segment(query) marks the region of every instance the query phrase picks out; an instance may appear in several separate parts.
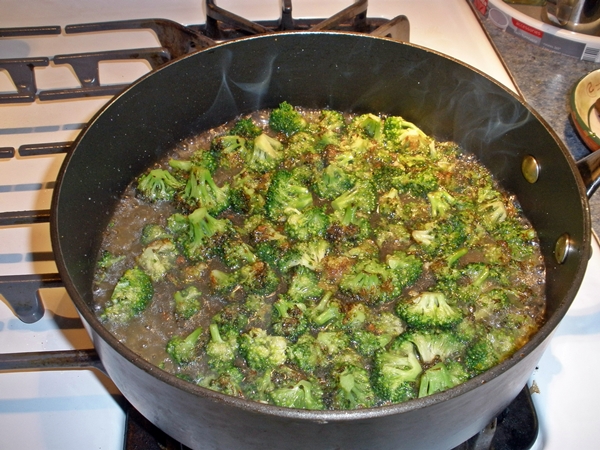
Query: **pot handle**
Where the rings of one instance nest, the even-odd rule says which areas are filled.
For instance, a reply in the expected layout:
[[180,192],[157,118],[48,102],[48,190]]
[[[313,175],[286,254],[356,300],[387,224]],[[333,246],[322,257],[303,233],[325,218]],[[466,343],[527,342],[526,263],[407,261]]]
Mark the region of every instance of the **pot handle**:
[[596,190],[600,185],[600,151],[596,151],[576,162],[576,164],[586,188],[586,195],[589,200]]
[[106,375],[106,371],[95,349],[88,349],[86,350],[50,351],[40,352],[21,353],[5,354],[0,354],[0,371],[19,371],[31,369],[40,370],[86,369],[96,369]]

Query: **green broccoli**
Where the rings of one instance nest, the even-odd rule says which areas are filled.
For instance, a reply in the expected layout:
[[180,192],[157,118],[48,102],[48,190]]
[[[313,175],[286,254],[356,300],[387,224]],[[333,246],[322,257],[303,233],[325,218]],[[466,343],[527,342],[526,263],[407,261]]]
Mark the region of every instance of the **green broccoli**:
[[313,198],[311,193],[307,187],[295,179],[291,171],[284,170],[280,170],[275,173],[267,191],[266,196],[265,212],[268,218],[274,221],[279,222],[284,221],[290,213],[297,211],[302,211],[313,204]]
[[519,341],[520,335],[513,330],[504,328],[491,329],[474,339],[466,350],[465,361],[466,368],[473,374],[479,374],[498,364],[507,358],[512,355],[521,342]]
[[428,329],[405,333],[399,338],[399,342],[411,341],[416,347],[421,361],[426,364],[431,364],[437,359],[444,361],[448,358],[461,352],[464,347],[464,342],[453,333],[445,330],[436,330]]
[[303,266],[297,266],[292,273],[286,294],[293,302],[304,302],[308,300],[314,300],[320,298],[323,294],[323,288],[319,286],[319,279],[316,273],[312,270]]
[[270,397],[275,405],[284,407],[293,408],[315,410],[321,410],[325,408],[323,400],[323,392],[317,381],[310,381],[305,379],[297,382],[291,381],[280,387],[276,388],[270,392]]
[[287,353],[289,360],[298,367],[298,368],[307,373],[313,373],[318,369],[323,367],[326,363],[322,348],[313,335],[309,333],[305,333],[300,336],[296,342],[288,346]]
[[197,348],[203,329],[199,327],[186,336],[175,335],[167,342],[166,349],[167,352],[174,362],[180,365],[186,364],[192,362],[198,355]]
[[226,134],[227,135],[216,136],[211,142],[211,152],[215,157],[220,167],[224,169],[241,169],[244,165],[249,153],[247,146],[248,141],[244,137],[236,135]]
[[230,185],[229,194],[230,206],[233,211],[241,214],[252,215],[262,213],[266,202],[265,197],[270,177],[264,174],[245,169],[233,176]]
[[329,243],[323,239],[317,239],[307,242],[300,242],[283,254],[277,262],[277,266],[279,270],[285,273],[295,267],[302,266],[315,271],[321,270],[323,260],[327,255],[330,249]]
[[140,255],[137,256],[136,261],[139,267],[147,273],[153,281],[160,281],[169,272],[176,267],[179,256],[178,249],[171,239],[159,239],[152,242],[145,247]]
[[451,212],[452,206],[456,203],[456,199],[449,193],[445,190],[441,189],[433,192],[428,192],[427,194],[431,207],[431,213],[432,217],[445,217]]
[[278,140],[264,133],[255,138],[253,142],[252,150],[247,153],[246,160],[246,166],[251,170],[258,172],[265,172],[273,170],[278,166],[279,162],[283,160],[284,156],[283,149],[283,144]]
[[418,397],[420,398],[444,391],[464,382],[468,379],[468,375],[464,368],[459,363],[455,362],[444,363],[440,362],[425,371],[421,376]]
[[461,321],[462,317],[461,311],[449,304],[445,295],[441,292],[423,292],[417,296],[409,299],[405,299],[398,303],[396,310],[397,314],[410,325],[417,328],[438,327],[450,327]]
[[309,308],[308,313],[310,320],[315,326],[320,327],[332,323],[336,323],[343,318],[341,303],[334,297],[332,292],[327,291],[323,296],[318,303]]
[[373,366],[373,388],[382,400],[396,403],[416,398],[418,394],[418,379],[422,372],[422,368],[415,353],[414,345],[410,342],[404,342],[403,344],[390,350],[378,352],[374,357]]
[[245,376],[244,372],[235,366],[228,366],[227,368],[223,369],[216,375],[206,377],[198,381],[198,385],[227,395],[241,398],[245,397],[244,392],[244,388],[241,386],[244,384]]
[[397,285],[402,289],[410,286],[417,281],[423,272],[423,262],[420,258],[402,251],[396,251],[386,256],[386,264],[393,272]]
[[284,101],[276,108],[272,110],[269,116],[269,126],[275,131],[280,132],[288,136],[290,136],[306,128],[308,124],[305,118],[290,104]]
[[239,238],[231,238],[224,242],[220,251],[222,254],[222,261],[231,269],[238,269],[244,265],[256,263],[258,259],[253,252],[253,248],[248,244]]
[[153,223],[144,225],[142,229],[140,239],[141,244],[145,246],[149,244],[154,241],[162,239],[171,238],[172,236],[163,226]]
[[209,327],[209,330],[211,338],[207,343],[205,349],[209,366],[216,370],[228,367],[232,365],[237,355],[238,346],[236,334],[232,334],[222,337],[217,324],[212,322]]
[[232,295],[240,289],[239,272],[236,271],[228,273],[217,269],[210,270],[209,276],[210,284],[214,292],[219,295],[224,296]]
[[185,184],[172,175],[168,170],[162,169],[153,169],[138,178],[137,183],[137,190],[141,197],[151,202],[164,201],[171,201],[179,191]]
[[315,187],[318,195],[322,198],[330,200],[333,200],[345,193],[353,188],[355,181],[354,176],[344,170],[336,164],[330,164],[323,170],[318,178],[317,178]]
[[104,280],[109,270],[125,260],[125,255],[117,255],[107,250],[103,250],[100,254],[98,261],[96,263],[96,276],[98,281]]
[[276,291],[279,285],[280,280],[277,274],[270,265],[262,261],[257,261],[242,267],[237,271],[237,274],[238,283],[245,293],[252,294],[269,295]]
[[128,321],[141,312],[148,306],[151,301],[154,294],[154,289],[151,278],[140,268],[135,267],[125,271],[117,283],[109,300],[101,316],[102,320],[118,323],[123,323]]
[[402,293],[403,285],[399,283],[394,271],[387,266],[374,259],[360,261],[355,264],[350,271],[341,278],[339,285],[340,290],[345,294],[368,304],[376,304],[388,302],[396,299]]
[[259,136],[263,131],[259,126],[255,124],[251,118],[241,118],[236,121],[233,126],[229,131],[229,135],[237,135],[242,137],[246,139],[253,139]]
[[254,299],[254,296],[248,296],[248,300],[244,303],[234,302],[225,304],[220,311],[213,315],[210,323],[217,325],[221,334],[227,338],[230,336],[237,336],[246,331],[249,325],[252,312],[248,309],[248,303]]
[[185,188],[179,197],[182,204],[189,209],[202,208],[206,209],[210,214],[217,215],[229,206],[229,199],[228,195],[229,187],[226,183],[222,188],[217,186],[209,170],[200,166],[192,165]]
[[294,342],[309,329],[309,322],[306,313],[307,307],[304,303],[296,302],[284,295],[280,295],[278,299],[273,303],[272,318],[271,322],[273,331],[276,335],[284,336]]
[[350,347],[350,338],[345,332],[333,329],[330,331],[326,329],[321,331],[317,334],[316,341],[321,348],[325,357],[330,360]]
[[285,363],[287,359],[287,348],[289,344],[288,340],[282,336],[269,335],[266,330],[258,328],[252,328],[240,336],[240,351],[250,368],[256,370],[265,370],[279,366]]
[[336,409],[340,409],[347,410],[372,407],[376,405],[377,399],[370,380],[369,372],[365,368],[352,365],[344,366],[333,374],[337,383],[332,401],[332,406]]
[[371,113],[359,115],[353,118],[348,126],[349,132],[357,134],[362,137],[373,139],[377,141],[381,140],[383,129],[383,122],[381,118]]
[[187,235],[181,238],[181,242],[186,257],[192,261],[203,261],[217,254],[222,244],[232,233],[232,223],[227,219],[218,219],[210,215],[206,208],[198,208],[186,217],[189,227]]
[[405,120],[401,117],[397,116],[390,116],[385,119],[383,126],[383,134],[385,143],[392,151],[405,150],[412,150],[413,152],[424,148],[429,150],[429,138],[414,124]]
[[289,215],[285,224],[285,232],[290,238],[302,241],[307,241],[319,237],[325,237],[329,223],[329,218],[322,207],[311,207],[303,211],[295,211]]
[[196,286],[190,285],[183,289],[177,291],[173,294],[174,306],[174,311],[177,318],[181,318],[187,320],[200,311],[203,294]]

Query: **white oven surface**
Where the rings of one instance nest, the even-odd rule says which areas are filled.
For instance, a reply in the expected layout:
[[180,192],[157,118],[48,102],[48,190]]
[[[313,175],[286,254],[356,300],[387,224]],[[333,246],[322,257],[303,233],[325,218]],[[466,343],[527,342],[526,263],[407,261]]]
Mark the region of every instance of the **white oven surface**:
[[[111,382],[99,372],[84,370],[0,373],[0,449],[122,449],[124,416],[119,404],[120,394]],[[596,448],[600,437],[596,418],[600,409],[600,390],[590,380],[600,365],[594,356],[600,343],[600,302],[596,297],[600,282],[591,275],[600,270],[600,250],[594,242],[594,254],[581,291],[532,377],[541,392],[533,396],[540,416],[542,434],[535,447],[554,450],[569,448]],[[370,0],[368,16],[392,18],[403,13],[410,20],[411,42],[436,50],[458,59],[493,77],[510,89],[515,89],[466,0]],[[29,27],[154,17],[171,19],[184,24],[204,23],[202,0],[3,0],[0,28]],[[111,97],[99,97],[76,100],[0,105],[0,148],[18,148],[22,145],[73,141],[85,124]],[[25,324],[16,319],[4,302],[0,301],[0,352],[5,353],[92,348],[92,344],[83,328],[72,323],[78,315],[63,287],[41,291],[47,314],[36,324]],[[16,152],[14,157],[0,159],[0,212],[49,209],[54,182],[64,158],[63,154],[25,157]],[[146,30],[0,39],[0,59],[52,56],[71,53],[159,46],[155,36]],[[47,224],[0,227],[0,275],[12,275],[56,272],[53,261],[35,261],[31,253],[51,251]],[[218,6],[254,20],[276,19],[279,15],[279,0],[220,0]],[[52,64],[34,69],[38,91],[78,87],[78,81],[69,68]],[[150,70],[145,62],[100,63],[101,84],[130,83]],[[349,5],[351,1],[294,0],[293,17],[326,17]],[[0,69],[0,94],[17,91],[8,76]]]

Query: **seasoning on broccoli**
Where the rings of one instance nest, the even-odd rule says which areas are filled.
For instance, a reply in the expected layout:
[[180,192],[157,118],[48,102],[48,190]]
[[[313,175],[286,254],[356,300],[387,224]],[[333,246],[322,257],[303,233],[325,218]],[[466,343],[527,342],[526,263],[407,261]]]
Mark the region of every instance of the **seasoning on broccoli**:
[[102,319],[111,322],[122,323],[128,321],[141,312],[148,306],[154,294],[154,289],[150,276],[138,267],[126,270],[117,283],[107,304],[101,316]]

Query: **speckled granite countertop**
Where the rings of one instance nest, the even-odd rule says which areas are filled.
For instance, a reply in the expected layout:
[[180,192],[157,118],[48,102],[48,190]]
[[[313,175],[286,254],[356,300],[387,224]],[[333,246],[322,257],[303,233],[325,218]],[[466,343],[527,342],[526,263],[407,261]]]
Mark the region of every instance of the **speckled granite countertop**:
[[[580,139],[569,120],[568,96],[575,82],[587,73],[600,68],[600,64],[583,61],[536,46],[523,39],[507,33],[493,25],[490,21],[485,18],[480,17],[483,25],[511,73],[515,82],[528,103],[545,119],[563,141],[572,154],[575,160],[585,157],[590,153]],[[596,233],[600,233],[600,189],[590,198],[590,204],[592,219],[592,227]]]

